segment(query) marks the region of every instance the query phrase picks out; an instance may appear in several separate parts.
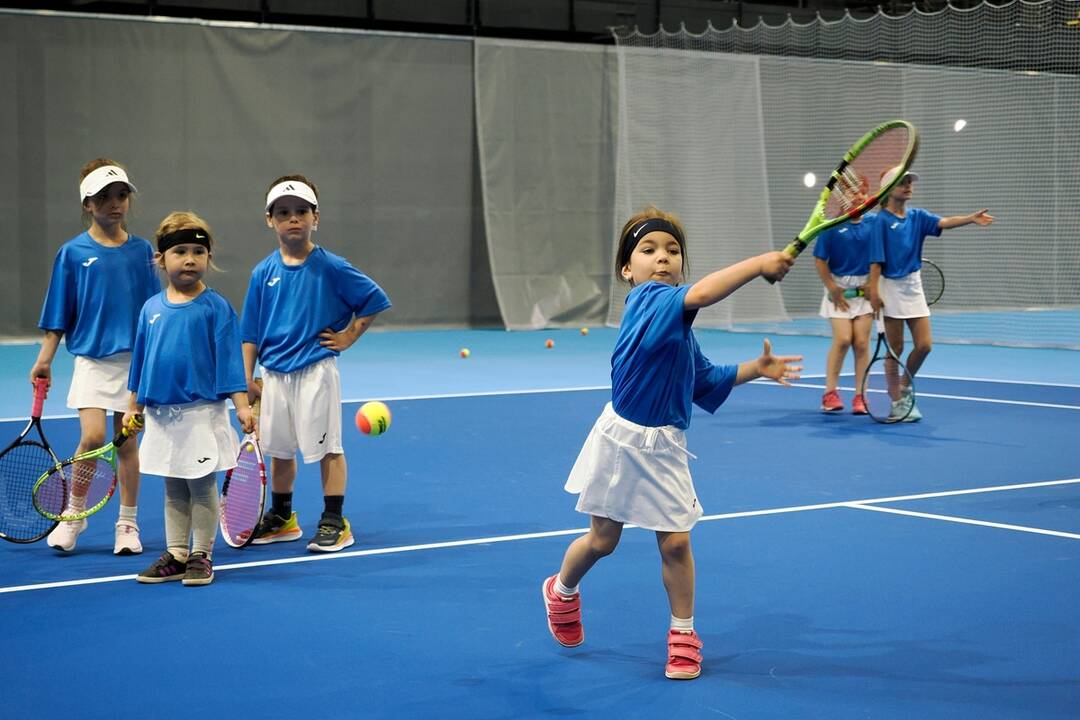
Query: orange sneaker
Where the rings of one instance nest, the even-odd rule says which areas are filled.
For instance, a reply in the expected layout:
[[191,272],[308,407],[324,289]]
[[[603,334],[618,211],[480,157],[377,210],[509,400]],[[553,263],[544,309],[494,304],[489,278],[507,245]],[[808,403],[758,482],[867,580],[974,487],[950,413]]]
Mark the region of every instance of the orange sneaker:
[[824,412],[841,412],[844,408],[843,404],[838,392],[836,390],[832,390],[825,393],[822,398],[821,409]]
[[548,628],[555,640],[565,647],[574,647],[580,645],[584,639],[584,633],[581,621],[580,593],[570,597],[556,595],[553,589],[557,574],[545,580],[542,585],[542,594],[547,612]]
[[667,678],[684,680],[695,679],[700,675],[702,658],[700,651],[703,644],[696,632],[671,629],[668,635],[668,659],[665,674]]
[[852,414],[859,415],[864,415],[868,414],[865,402],[865,397],[861,394],[857,394],[853,397],[852,406]]

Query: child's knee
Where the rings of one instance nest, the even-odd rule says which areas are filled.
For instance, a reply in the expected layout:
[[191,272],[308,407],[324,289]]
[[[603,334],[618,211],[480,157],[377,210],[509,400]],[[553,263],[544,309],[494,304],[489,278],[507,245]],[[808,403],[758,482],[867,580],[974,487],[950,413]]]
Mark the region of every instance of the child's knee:
[[933,344],[931,339],[926,339],[920,341],[915,344],[914,349],[918,352],[923,355],[927,355],[932,351]]
[[591,533],[589,543],[590,551],[595,555],[601,557],[607,556],[614,552],[619,542],[619,535],[611,535]]
[[674,533],[665,537],[660,544],[661,553],[665,558],[673,560],[683,560],[691,556],[692,552],[689,533]]

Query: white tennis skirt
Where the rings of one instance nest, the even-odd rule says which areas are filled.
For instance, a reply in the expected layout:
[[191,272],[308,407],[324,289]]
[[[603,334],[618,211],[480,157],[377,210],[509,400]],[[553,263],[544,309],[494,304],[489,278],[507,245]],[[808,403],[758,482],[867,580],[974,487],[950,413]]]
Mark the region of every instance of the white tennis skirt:
[[924,294],[920,271],[915,271],[907,276],[895,279],[882,277],[880,285],[881,294],[884,305],[884,315],[891,318],[902,319],[928,317],[931,313]]
[[608,402],[588,436],[565,485],[567,492],[580,494],[576,508],[580,512],[657,531],[672,532],[688,532],[701,516],[703,511],[697,499],[688,464],[693,455],[687,451],[683,431],[673,426],[653,427],[642,426],[619,417]]
[[67,399],[67,406],[75,410],[94,408],[123,413],[129,409],[131,393],[128,389],[128,379],[131,360],[131,353],[124,352],[103,358],[75,357],[72,379]]
[[146,406],[145,411],[145,428],[139,450],[140,473],[183,479],[199,478],[214,472],[234,468],[239,450],[239,439],[231,424],[226,402],[202,402],[173,406]]
[[[868,300],[863,296],[858,296],[846,299],[849,309],[844,311],[837,308],[826,291],[823,297],[819,311],[820,316],[827,319],[853,319],[862,315],[870,314],[874,311]],[[844,290],[857,288],[867,283],[868,275],[856,275],[840,276],[832,275],[833,281]]]

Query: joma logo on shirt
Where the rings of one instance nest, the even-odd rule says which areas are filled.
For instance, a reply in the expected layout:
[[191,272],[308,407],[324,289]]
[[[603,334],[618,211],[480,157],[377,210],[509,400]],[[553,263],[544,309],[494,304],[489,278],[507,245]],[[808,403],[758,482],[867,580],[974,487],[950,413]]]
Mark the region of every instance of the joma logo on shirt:
[[280,281],[280,277],[274,277],[266,284],[270,287],[274,286]]
[[894,223],[889,228],[894,230],[900,225],[900,221],[894,221]]
[[159,317],[160,317],[161,313],[156,313],[148,320],[148,324],[154,324]]
[[839,229],[838,233],[842,234],[848,232],[849,228],[845,227]]
[[94,256],[96,257],[91,257],[86,260],[82,265],[84,267],[90,267],[94,262],[98,260],[98,257]]

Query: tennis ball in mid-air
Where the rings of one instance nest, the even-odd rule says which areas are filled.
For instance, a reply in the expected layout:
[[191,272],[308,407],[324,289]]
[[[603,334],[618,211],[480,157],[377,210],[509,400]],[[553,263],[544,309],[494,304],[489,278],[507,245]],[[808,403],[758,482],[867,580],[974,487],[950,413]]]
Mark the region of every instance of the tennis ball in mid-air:
[[581,335],[588,335],[589,333],[589,328],[587,327],[582,327],[580,331]]
[[461,358],[468,358],[471,354],[469,349],[467,348],[461,348],[459,352]]
[[553,348],[554,346],[554,341],[551,339],[547,339],[545,343],[545,347],[549,349]]
[[359,430],[366,435],[378,436],[387,431],[391,424],[391,413],[388,407],[382,402],[372,401],[361,406],[357,412],[355,420]]

